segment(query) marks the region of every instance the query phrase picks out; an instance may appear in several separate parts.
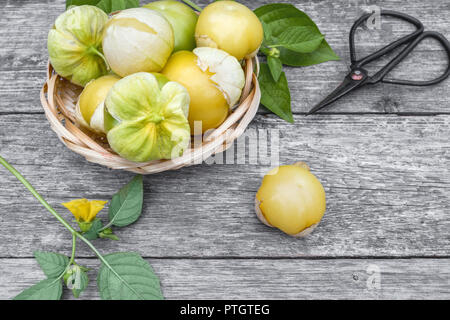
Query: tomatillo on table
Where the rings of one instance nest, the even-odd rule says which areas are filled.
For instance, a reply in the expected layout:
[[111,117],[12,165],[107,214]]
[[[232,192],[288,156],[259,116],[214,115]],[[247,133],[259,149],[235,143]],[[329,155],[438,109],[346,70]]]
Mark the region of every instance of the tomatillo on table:
[[174,32],[174,52],[184,50],[191,51],[196,47],[195,34],[195,30],[198,18],[198,16],[195,11],[183,3],[173,0],[164,0],[160,1],[156,1],[145,5],[143,7],[154,10],[160,13],[168,20],[172,27]]
[[319,180],[311,173],[309,167],[304,163],[300,162],[293,165],[286,165],[270,170],[263,179],[261,186],[256,195],[256,212],[259,219],[266,225],[277,228],[290,235],[297,237],[303,237],[311,233],[320,222],[326,210],[326,197],[324,189]]

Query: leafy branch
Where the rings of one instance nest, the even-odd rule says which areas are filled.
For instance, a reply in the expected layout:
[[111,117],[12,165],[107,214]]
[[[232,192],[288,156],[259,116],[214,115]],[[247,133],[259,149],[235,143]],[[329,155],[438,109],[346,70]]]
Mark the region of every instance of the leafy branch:
[[[87,234],[94,238],[90,232],[83,233],[76,230],[57,212],[53,209],[35,189],[16,169],[0,156],[0,163],[18,179],[31,193],[72,235],[72,251],[70,259],[66,256],[56,253],[39,251],[35,252],[35,257],[47,278],[20,293],[15,299],[20,300],[34,300],[38,299],[57,300],[61,298],[63,290],[62,279],[73,292],[76,298],[86,288],[88,280],[87,273],[87,268],[78,265],[75,261],[76,243],[78,239],[85,243],[95,254],[102,263],[97,278],[97,285],[102,299],[163,299],[158,278],[151,267],[139,254],[130,252],[102,255],[99,251],[85,235]],[[137,176],[114,196],[111,202],[110,215],[116,220],[110,225],[125,226],[136,221],[139,217],[142,209],[143,193],[142,176]],[[99,228],[96,235],[101,237],[101,231],[108,230]]]
[[283,65],[298,67],[308,66],[321,63],[332,60],[339,60],[339,58],[334,52],[328,44],[315,23],[311,20],[307,14],[290,4],[283,4],[277,3],[262,6],[254,11],[262,23],[264,31],[264,39],[260,51],[267,58],[267,62],[261,64],[261,68],[259,79],[262,95],[261,103],[268,109],[286,121],[291,123],[294,122],[291,109],[291,98],[287,80],[283,69]]

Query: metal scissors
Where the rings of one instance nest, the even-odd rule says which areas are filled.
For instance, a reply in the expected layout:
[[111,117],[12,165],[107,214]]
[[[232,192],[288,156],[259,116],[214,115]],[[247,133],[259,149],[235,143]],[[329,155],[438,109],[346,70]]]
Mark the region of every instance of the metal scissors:
[[[361,59],[357,60],[356,56],[355,43],[354,37],[357,29],[373,14],[371,13],[365,14],[355,22],[351,29],[349,39],[350,55],[351,61],[350,72],[345,78],[341,85],[323,100],[309,111],[307,115],[314,113],[334,102],[343,96],[353,91],[366,85],[372,85],[380,82],[392,84],[415,86],[430,86],[444,81],[450,74],[450,43],[442,34],[432,31],[428,31],[424,32],[424,26],[420,21],[413,17],[399,12],[387,10],[382,10],[380,15],[394,17],[409,22],[417,28],[414,32],[397,40],[368,56]],[[449,63],[446,72],[436,79],[427,81],[388,79],[384,77],[392,70],[415,49],[418,44],[426,38],[433,38],[439,41],[448,54]],[[362,67],[380,58],[396,49],[406,43],[406,47],[385,66],[373,75],[369,75],[367,70]]]

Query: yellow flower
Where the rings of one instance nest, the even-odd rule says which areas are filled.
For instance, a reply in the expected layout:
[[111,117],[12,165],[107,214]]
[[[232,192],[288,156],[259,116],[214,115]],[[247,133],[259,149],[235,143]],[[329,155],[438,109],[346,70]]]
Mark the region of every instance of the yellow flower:
[[103,209],[107,201],[103,201],[97,200],[90,201],[86,199],[76,199],[78,200],[73,200],[69,202],[61,204],[64,206],[73,214],[78,222],[85,222],[89,223],[93,221],[98,213]]

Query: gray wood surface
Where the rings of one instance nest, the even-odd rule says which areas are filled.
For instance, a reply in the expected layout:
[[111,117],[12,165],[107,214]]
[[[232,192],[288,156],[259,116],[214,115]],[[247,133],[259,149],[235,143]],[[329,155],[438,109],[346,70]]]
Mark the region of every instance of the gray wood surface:
[[[314,19],[342,60],[311,67],[286,70],[291,88],[296,121],[293,126],[262,110],[248,129],[278,129],[280,136],[280,164],[306,161],[322,182],[327,192],[328,210],[319,228],[308,238],[301,240],[290,238],[261,224],[254,215],[253,200],[263,175],[270,168],[260,158],[257,164],[221,165],[202,165],[145,177],[145,204],[143,216],[136,224],[118,233],[121,242],[97,241],[102,252],[137,250],[153,265],[162,282],[166,298],[368,298],[439,298],[450,298],[450,208],[450,80],[427,89],[382,85],[362,90],[340,101],[324,115],[304,117],[303,113],[341,81],[348,64],[347,36],[350,26],[368,4],[404,11],[420,18],[428,28],[449,34],[450,1],[369,1],[341,1],[292,1]],[[54,207],[71,219],[60,203],[74,198],[107,199],[132,177],[130,173],[114,171],[90,163],[62,146],[43,115],[38,93],[45,76],[47,31],[64,7],[63,1],[0,1],[0,60],[0,154],[17,167]],[[34,250],[41,249],[69,254],[70,236],[5,169],[0,169],[0,298],[8,299],[43,277],[31,255]],[[416,51],[394,75],[400,77],[431,77],[443,70],[442,53],[431,41],[418,47]],[[384,30],[359,35],[363,54],[407,31],[407,27],[388,24]],[[368,266],[377,266],[381,274],[380,289],[367,286]],[[89,265],[97,263],[88,249],[81,244],[77,250],[82,263]],[[95,273],[91,273],[91,286],[83,298],[97,298],[94,281]],[[272,1],[245,1],[252,8]]]
[[[450,296],[449,279],[449,259],[406,259],[402,260],[374,259],[305,260],[253,259],[231,260],[213,259],[148,259],[155,271],[162,279],[162,291],[167,299],[221,299],[225,297],[233,299],[321,299],[325,297],[331,299],[424,299],[431,297],[441,299]],[[35,261],[30,259],[22,259],[20,263],[21,277],[17,277],[17,261],[0,259],[4,271],[0,275],[4,296],[13,296],[28,286],[44,278]],[[82,298],[91,299],[98,299],[95,281],[92,280]],[[98,267],[98,261],[81,259],[77,263],[91,267]],[[374,277],[374,270],[382,272],[379,277]],[[91,279],[95,279],[95,272],[88,272]],[[67,291],[64,298],[73,299]]]

